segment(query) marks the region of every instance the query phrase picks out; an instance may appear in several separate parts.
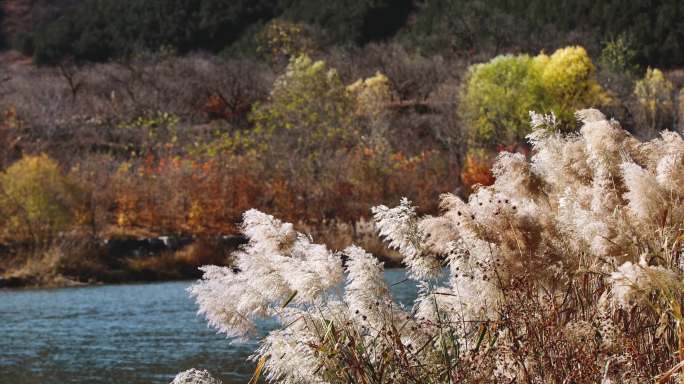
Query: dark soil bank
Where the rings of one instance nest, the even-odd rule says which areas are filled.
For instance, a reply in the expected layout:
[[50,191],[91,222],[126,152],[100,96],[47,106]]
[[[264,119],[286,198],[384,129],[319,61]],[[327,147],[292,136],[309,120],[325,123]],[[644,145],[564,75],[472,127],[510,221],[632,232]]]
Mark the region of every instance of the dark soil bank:
[[36,287],[41,286],[63,286],[100,283],[148,282],[197,278],[201,275],[200,266],[210,264],[227,266],[230,262],[230,254],[248,240],[241,236],[224,236],[201,238],[160,236],[152,238],[140,238],[126,237],[103,240],[93,240],[67,241],[43,250],[29,250],[19,245],[5,245],[0,248],[0,288]]

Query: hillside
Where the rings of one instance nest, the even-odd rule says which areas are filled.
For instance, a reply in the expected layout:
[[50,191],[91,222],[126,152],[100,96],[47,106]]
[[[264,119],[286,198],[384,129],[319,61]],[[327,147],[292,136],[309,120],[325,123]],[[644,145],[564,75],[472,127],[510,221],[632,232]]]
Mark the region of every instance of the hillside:
[[82,0],[4,0],[0,2],[0,32],[3,44],[11,46],[22,33],[29,32],[34,28],[51,22],[60,17],[71,10],[82,2]]
[[296,23],[315,46],[328,50],[337,47],[363,46],[369,43],[391,40],[421,52],[486,58],[499,53],[512,51],[534,53],[543,49],[549,51],[561,45],[580,44],[596,55],[605,42],[621,37],[636,47],[636,57],[639,64],[672,67],[684,65],[684,3],[674,0],[624,2],[616,0],[597,2],[575,0],[556,4],[541,0],[525,1],[488,0],[475,2],[464,0],[349,0],[330,2],[307,0],[248,0],[236,1],[214,0],[162,0],[153,2],[138,0],[107,1],[103,0],[34,1],[6,0],[3,5],[4,16],[2,28],[4,40],[42,64],[58,62],[67,59],[82,61],[105,61],[143,51],[173,50],[181,53],[199,50],[236,55],[256,56],[255,41],[267,34],[267,26],[275,20]]
[[[371,206],[395,204],[404,196],[413,202],[421,215],[439,213],[438,196],[448,191],[464,197],[494,180],[490,168],[502,150],[529,154],[530,111],[556,114],[559,130],[569,132],[577,128],[573,111],[597,106],[638,138],[651,139],[664,129],[684,131],[684,75],[676,69],[681,63],[684,5],[673,1],[633,2],[615,11],[617,0],[597,4],[574,0],[554,8],[541,1],[349,0],[328,3],[310,0],[124,0],[2,1],[2,30],[14,47],[0,52],[0,243],[18,263],[0,274],[19,275],[7,271],[29,271],[28,276],[60,273],[75,280],[110,279],[106,274],[90,273],[102,264],[88,255],[101,254],[101,245],[115,239],[183,238],[214,239],[239,233],[243,213],[252,207],[292,222],[335,250],[355,242],[378,256],[390,256],[369,223]],[[187,255],[167,251],[157,258],[121,265],[132,270],[154,266],[162,276],[176,276]],[[210,252],[198,245],[198,256]],[[34,265],[48,266],[35,272]]]

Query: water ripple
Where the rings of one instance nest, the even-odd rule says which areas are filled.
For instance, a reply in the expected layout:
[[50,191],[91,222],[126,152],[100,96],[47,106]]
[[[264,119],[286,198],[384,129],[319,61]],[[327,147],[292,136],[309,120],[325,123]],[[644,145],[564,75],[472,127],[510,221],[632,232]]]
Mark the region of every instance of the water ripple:
[[[245,383],[251,376],[255,364],[245,361],[255,348],[255,343],[239,345],[232,344],[222,335],[207,327],[206,322],[196,315],[197,307],[185,292],[190,282],[101,286],[52,290],[0,291],[0,384],[124,383],[129,384],[168,383],[177,372],[194,367],[208,370],[228,383]],[[405,302],[415,297],[415,286],[402,284],[393,288],[395,296]],[[403,279],[403,270],[389,270],[387,274],[387,281],[399,281]],[[265,333],[273,323],[265,322],[261,330]]]

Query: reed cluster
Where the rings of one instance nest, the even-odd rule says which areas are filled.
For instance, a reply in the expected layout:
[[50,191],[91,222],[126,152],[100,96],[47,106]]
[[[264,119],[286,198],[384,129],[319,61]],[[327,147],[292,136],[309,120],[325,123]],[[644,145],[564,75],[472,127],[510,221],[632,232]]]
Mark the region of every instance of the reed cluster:
[[355,246],[335,253],[293,229],[292,225],[253,209],[244,214],[243,232],[251,240],[236,256],[233,268],[204,266],[204,277],[189,290],[211,325],[237,341],[255,335],[255,319],[275,316],[281,326],[264,337],[253,357],[257,364],[254,381],[261,376],[272,382],[299,383],[684,383],[684,336],[682,306],[684,262],[684,140],[677,133],[665,132],[651,141],[641,142],[596,110],[588,109],[576,113],[582,126],[578,133],[558,134],[555,117],[530,113],[534,132],[528,136],[533,149],[530,159],[521,154],[501,153],[493,167],[494,185],[477,188],[466,201],[452,194],[442,195],[440,215],[419,217],[410,201],[404,200],[396,207],[379,206],[373,209],[375,226],[388,245],[402,253],[409,277],[420,285],[419,297],[410,309],[394,302],[381,265],[372,255]]

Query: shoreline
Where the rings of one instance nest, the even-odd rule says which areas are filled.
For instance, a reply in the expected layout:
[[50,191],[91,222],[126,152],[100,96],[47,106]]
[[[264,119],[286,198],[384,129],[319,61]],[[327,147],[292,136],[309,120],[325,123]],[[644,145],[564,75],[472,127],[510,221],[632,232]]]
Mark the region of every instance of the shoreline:
[[243,236],[186,237],[158,236],[148,238],[128,236],[106,239],[100,239],[72,234],[43,249],[29,249],[19,244],[4,245],[0,254],[0,289],[50,288],[74,287],[101,284],[119,284],[123,283],[171,281],[199,278],[201,274],[198,268],[203,265],[230,265],[230,255],[247,241]]
[[140,280],[135,280],[116,282],[102,282],[100,281],[83,283],[77,282],[73,284],[59,285],[29,285],[13,287],[0,287],[0,293],[7,292],[24,292],[29,291],[52,290],[72,289],[89,288],[104,286],[140,285],[164,283],[171,283],[187,281],[188,282],[192,282],[196,280],[191,278],[178,278],[180,279],[157,280],[150,280],[146,281]]
[[[183,277],[166,279],[146,280],[138,280],[106,281],[100,281],[82,282],[65,279],[64,284],[53,284],[49,283],[37,285],[31,284],[11,286],[13,285],[3,285],[3,277],[0,277],[0,293],[5,292],[14,292],[40,290],[73,289],[112,285],[114,286],[121,285],[140,285],[162,283],[168,283],[186,281],[191,282],[196,281],[200,277]],[[400,263],[391,262],[389,265],[385,265],[385,270],[403,269]]]
[[[150,283],[201,279],[202,273],[199,268],[205,265],[229,266],[231,262],[231,254],[248,241],[244,236],[231,235],[200,238],[161,236],[145,238],[124,237],[104,240],[79,238],[78,246],[60,244],[38,251],[29,252],[18,246],[5,245],[0,256],[0,290],[65,288],[112,284]],[[401,267],[401,261],[392,256],[390,252],[384,254],[376,250],[374,254],[388,269]],[[64,244],[71,244],[68,240]]]
[[193,281],[197,278],[187,277],[183,277],[164,279],[141,280],[137,279],[114,281],[93,281],[85,282],[73,280],[67,278],[57,279],[62,281],[60,282],[49,281],[42,284],[36,284],[32,282],[26,283],[27,284],[16,283],[3,284],[3,280],[7,280],[16,279],[11,277],[10,279],[0,277],[0,292],[7,291],[41,290],[59,289],[82,288],[109,285],[147,284],[184,281]]

